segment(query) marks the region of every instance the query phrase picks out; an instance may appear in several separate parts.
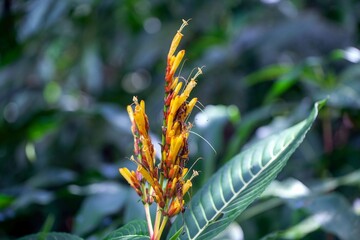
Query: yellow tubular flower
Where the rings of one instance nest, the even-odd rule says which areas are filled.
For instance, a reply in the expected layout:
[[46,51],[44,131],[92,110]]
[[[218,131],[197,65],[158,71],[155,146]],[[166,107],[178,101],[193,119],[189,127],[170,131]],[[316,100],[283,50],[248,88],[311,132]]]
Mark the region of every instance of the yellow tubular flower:
[[141,107],[143,112],[145,113],[145,103],[142,99],[140,102],[140,107]]
[[183,196],[186,194],[190,187],[192,187],[192,183],[191,180],[187,180],[185,184],[183,184],[182,191]]
[[130,169],[124,168],[120,168],[119,171],[120,173],[132,187],[134,184],[133,180],[131,178],[132,175],[130,171],[128,170]]
[[179,95],[178,94],[182,87],[183,83],[181,82],[179,82],[176,86],[173,92],[173,96]]
[[175,190],[176,184],[178,180],[176,177],[175,177],[172,182],[170,190],[171,190],[171,192],[172,194]]
[[175,58],[174,62],[172,63],[172,67],[170,73],[170,74],[174,74],[176,71],[185,54],[185,50],[180,50],[182,51],[179,51]]
[[177,86],[179,81],[179,77],[176,77],[172,82],[171,89],[173,89],[174,90]]
[[188,116],[191,112],[197,102],[198,99],[197,98],[193,98],[187,105],[186,114],[184,115]]
[[184,91],[181,95],[180,97],[184,97],[184,95],[187,99],[188,98],[192,90],[196,85],[197,84],[194,78],[192,78],[190,82],[187,85]]
[[147,136],[147,131],[146,127],[147,123],[147,118],[144,111],[141,106],[137,103],[136,103],[134,115],[134,118],[138,129],[141,135]]
[[171,143],[170,147],[169,156],[171,158],[172,162],[174,162],[176,157],[178,154],[180,148],[182,147],[183,143],[183,136],[181,135],[176,137],[175,137],[171,139]]
[[134,113],[132,108],[131,105],[128,105],[127,107],[127,111],[131,122],[135,121],[134,120]]
[[183,35],[179,30],[174,37],[171,44],[168,54],[168,59],[170,59],[174,54],[183,36]]
[[171,217],[177,214],[182,210],[182,207],[184,203],[183,199],[180,203],[180,200],[177,198],[175,198],[172,202],[169,208],[168,213],[169,217]]
[[175,178],[173,177],[177,176],[178,170],[179,170],[179,166],[177,165],[176,165],[172,167],[169,172],[169,177],[168,175],[169,179]]
[[147,170],[140,165],[138,165],[138,169],[137,169],[142,175],[150,185],[151,185],[154,189],[156,185],[153,178],[150,175]]
[[183,36],[184,35],[180,32],[182,31],[184,27],[188,25],[188,21],[182,19],[183,23],[177,32],[172,41],[168,54],[168,58],[170,58],[175,52]]

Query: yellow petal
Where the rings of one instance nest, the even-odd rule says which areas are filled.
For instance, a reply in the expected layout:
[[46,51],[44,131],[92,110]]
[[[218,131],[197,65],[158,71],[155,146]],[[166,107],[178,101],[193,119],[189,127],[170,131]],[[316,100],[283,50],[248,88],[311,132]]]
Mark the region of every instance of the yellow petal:
[[181,82],[179,82],[176,86],[173,92],[174,96],[176,96],[178,94],[182,87],[183,83]]
[[124,168],[120,168],[119,171],[120,173],[126,180],[130,185],[133,185],[133,182],[131,178],[132,175],[130,171],[128,170],[130,169]]
[[179,77],[176,77],[173,81],[171,85],[171,89],[175,89],[177,87],[179,79]]
[[168,59],[169,58],[173,55],[177,48],[183,36],[184,35],[180,32],[184,29],[184,27],[188,25],[188,21],[190,20],[187,21],[183,19],[183,22],[181,26],[175,35],[172,41],[168,55]]
[[130,119],[132,123],[134,120],[134,113],[132,108],[129,104],[127,107],[127,111]]
[[168,54],[168,58],[172,58],[170,57],[173,56],[183,36],[184,35],[180,32],[178,30],[174,37],[171,44]]
[[187,85],[183,93],[182,92],[182,96],[186,96],[186,98],[189,97],[190,94],[192,90],[196,85],[197,84],[195,80],[196,79],[191,79],[191,80]]
[[180,50],[182,51],[179,51],[175,58],[175,59],[172,65],[170,73],[173,74],[175,73],[183,58],[185,54],[185,50]]
[[139,165],[137,170],[138,170],[147,181],[154,189],[156,185],[155,184],[154,180],[147,171],[147,170],[140,165]]
[[185,115],[188,116],[190,114],[194,107],[198,99],[196,98],[194,98],[187,104],[186,113]]
[[186,194],[190,187],[192,187],[192,182],[189,180],[188,179],[184,185],[183,184],[182,192],[183,196]]

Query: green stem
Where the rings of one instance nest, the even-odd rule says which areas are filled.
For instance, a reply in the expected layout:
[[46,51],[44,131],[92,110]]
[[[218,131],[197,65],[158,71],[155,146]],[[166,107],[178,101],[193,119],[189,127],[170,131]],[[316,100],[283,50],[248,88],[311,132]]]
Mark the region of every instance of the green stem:
[[161,212],[159,205],[157,207],[156,213],[156,217],[154,226],[154,230],[153,234],[154,238],[152,239],[156,240],[161,238],[158,238],[159,227],[161,220],[162,213]]
[[145,203],[144,206],[146,217],[148,228],[150,237],[151,236],[153,235],[153,229],[151,217],[149,208],[149,204],[147,203]]
[[168,220],[168,218],[166,215],[163,219],[162,223],[161,224],[160,229],[158,233],[158,240],[160,240],[160,238],[165,227]]

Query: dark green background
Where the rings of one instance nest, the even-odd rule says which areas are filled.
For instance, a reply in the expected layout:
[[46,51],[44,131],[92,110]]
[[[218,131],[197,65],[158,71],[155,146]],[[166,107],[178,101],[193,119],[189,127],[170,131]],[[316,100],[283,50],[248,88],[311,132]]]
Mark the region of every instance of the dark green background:
[[193,193],[220,166],[247,145],[269,134],[286,128],[306,117],[313,102],[329,96],[327,106],[304,142],[279,177],[280,181],[295,177],[320,196],[309,209],[278,196],[263,197],[238,219],[247,239],[258,239],[273,232],[286,229],[319,212],[318,205],[325,214],[334,212],[341,219],[331,218],[330,225],[311,231],[304,239],[345,239],[344,230],[354,220],[359,222],[359,208],[360,164],[360,53],[359,49],[360,1],[300,0],[195,1],[135,0],[2,0],[0,4],[0,239],[11,239],[44,230],[70,232],[92,239],[100,238],[133,218],[143,218],[143,211],[136,195],[118,173],[118,167],[134,167],[128,160],[132,153],[132,138],[125,108],[134,95],[146,101],[152,131],[155,137],[160,134],[164,74],[167,52],[172,38],[181,23],[181,19],[192,19],[184,32],[184,37],[180,47],[186,49],[186,61],[180,74],[186,79],[195,67],[205,66],[192,96],[197,96],[204,107],[195,110],[191,118],[195,125],[193,131],[201,135],[216,149],[216,154],[207,143],[193,133],[190,140],[191,164],[201,156],[195,168],[201,172],[194,182]]

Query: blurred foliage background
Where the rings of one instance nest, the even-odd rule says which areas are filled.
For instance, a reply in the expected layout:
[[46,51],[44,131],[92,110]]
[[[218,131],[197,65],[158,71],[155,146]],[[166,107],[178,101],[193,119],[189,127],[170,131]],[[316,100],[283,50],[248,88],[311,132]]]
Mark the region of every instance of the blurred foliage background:
[[314,101],[329,97],[328,103],[316,124],[282,173],[263,196],[246,211],[224,234],[229,239],[259,239],[265,236],[269,239],[354,239],[353,229],[360,225],[360,63],[360,2],[355,0],[334,1],[330,0],[224,0],[175,1],[155,0],[2,0],[0,9],[0,239],[11,239],[40,231],[58,231],[71,232],[89,239],[98,239],[132,219],[144,217],[143,210],[137,197],[118,173],[118,167],[127,166],[134,167],[128,159],[132,152],[132,138],[125,106],[131,102],[133,94],[145,100],[155,143],[159,141],[165,61],[170,42],[182,19],[192,18],[181,46],[186,49],[186,61],[181,74],[186,78],[196,66],[206,66],[194,93],[205,107],[193,112],[194,133],[191,137],[191,163],[200,158],[195,167],[202,173],[195,181],[194,192],[224,163],[251,143],[288,127],[305,117]]

